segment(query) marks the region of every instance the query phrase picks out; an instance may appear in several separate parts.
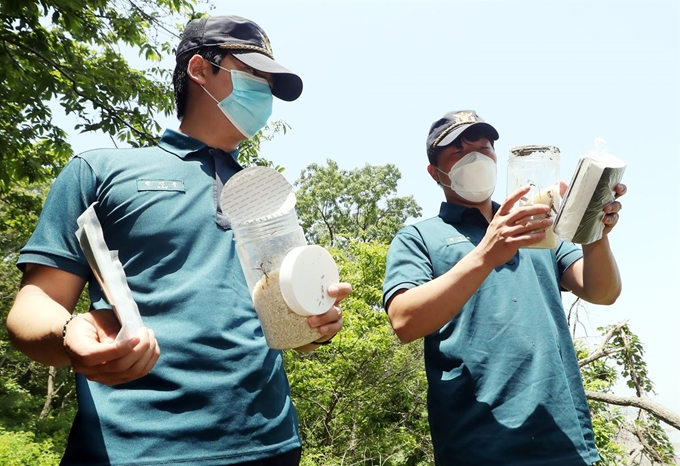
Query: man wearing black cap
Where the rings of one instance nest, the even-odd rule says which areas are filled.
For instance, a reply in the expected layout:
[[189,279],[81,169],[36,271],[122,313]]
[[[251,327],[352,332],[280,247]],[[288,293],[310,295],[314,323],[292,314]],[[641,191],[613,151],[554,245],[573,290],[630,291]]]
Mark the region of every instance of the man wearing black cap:
[[[579,248],[563,241],[554,250],[522,248],[542,240],[553,219],[546,218],[547,205],[531,205],[512,209],[516,202],[529,191],[529,187],[515,191],[500,206],[490,200],[496,184],[496,155],[493,147],[499,133],[472,110],[449,112],[431,126],[427,139],[428,173],[444,190],[445,198],[438,216],[401,229],[389,248],[384,286],[384,304],[396,334],[406,343],[423,337],[428,389],[429,421],[437,465],[497,465],[512,466],[585,465],[599,460],[579,369],[559,293],[564,289],[589,302],[611,305],[622,290],[619,273],[606,236],[617,222],[621,204],[616,200],[605,207],[603,239]],[[615,198],[625,194],[625,185],[616,186]]]
[[[21,252],[18,265],[24,272],[22,285],[6,322],[14,345],[35,360],[51,365],[71,365],[75,372],[79,407],[62,464],[197,465],[289,466],[299,464],[301,450],[295,410],[292,405],[281,352],[268,349],[235,250],[230,224],[220,210],[219,199],[223,184],[238,170],[238,144],[263,128],[271,113],[272,95],[291,102],[302,93],[302,79],[276,62],[265,31],[252,21],[234,16],[193,19],[187,26],[176,52],[177,63],[173,78],[180,131],[166,130],[157,147],[96,150],[77,155],[63,170],[52,187],[34,234]],[[109,249],[116,250],[146,328],[127,341],[113,341],[120,327],[76,240],[77,219],[93,202]],[[311,350],[329,341],[343,326],[338,304],[351,290],[349,284],[342,283],[327,290],[336,297],[336,305],[324,315],[309,317],[308,323],[319,330],[319,340],[299,350]],[[92,312],[71,316],[79,296],[88,283]]]

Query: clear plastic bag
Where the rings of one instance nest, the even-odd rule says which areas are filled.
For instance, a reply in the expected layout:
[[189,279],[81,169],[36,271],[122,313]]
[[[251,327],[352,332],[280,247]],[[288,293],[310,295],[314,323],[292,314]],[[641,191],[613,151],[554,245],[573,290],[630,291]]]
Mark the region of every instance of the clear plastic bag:
[[112,308],[121,325],[121,329],[116,337],[116,341],[126,340],[134,336],[140,328],[144,327],[138,307],[129,288],[124,270],[118,256],[118,252],[109,250],[104,239],[102,228],[95,211],[96,202],[89,206],[77,220],[78,228],[76,235],[95,277],[99,283],[109,304]]

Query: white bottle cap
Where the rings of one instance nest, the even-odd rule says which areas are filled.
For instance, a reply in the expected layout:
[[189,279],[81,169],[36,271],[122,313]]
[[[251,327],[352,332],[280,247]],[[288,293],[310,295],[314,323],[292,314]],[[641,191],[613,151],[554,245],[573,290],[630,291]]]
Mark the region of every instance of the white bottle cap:
[[331,255],[324,248],[317,245],[308,245],[294,248],[283,259],[280,269],[280,289],[286,303],[292,311],[302,316],[317,315],[322,314],[330,310],[335,301],[335,297],[330,297],[327,292],[330,285],[339,283],[339,275],[337,267]]

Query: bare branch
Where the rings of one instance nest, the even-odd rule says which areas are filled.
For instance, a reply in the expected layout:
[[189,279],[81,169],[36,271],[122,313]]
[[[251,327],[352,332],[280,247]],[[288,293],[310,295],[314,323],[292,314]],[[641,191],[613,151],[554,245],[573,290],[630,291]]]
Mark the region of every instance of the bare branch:
[[680,415],[657,403],[645,397],[624,397],[606,393],[586,390],[586,395],[588,399],[592,400],[620,406],[636,407],[645,411],[653,415],[664,422],[680,431]]
[[606,347],[609,342],[614,336],[620,330],[626,325],[628,321],[624,320],[616,325],[611,329],[604,335],[598,348],[593,352],[585,358],[579,360],[579,367],[582,367],[596,360],[614,353],[621,351],[622,349],[611,350],[607,350]]
[[641,444],[641,448],[633,451],[631,455],[639,453],[641,460],[646,454],[653,459],[654,463],[664,464],[664,460],[654,447],[649,444],[646,439],[643,431],[635,424],[631,426],[626,426],[625,428],[634,435]]

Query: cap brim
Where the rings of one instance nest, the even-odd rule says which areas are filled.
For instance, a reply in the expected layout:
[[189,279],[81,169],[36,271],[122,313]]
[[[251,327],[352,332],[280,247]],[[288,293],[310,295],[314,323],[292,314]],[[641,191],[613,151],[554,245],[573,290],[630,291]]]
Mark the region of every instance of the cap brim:
[[281,65],[277,62],[263,54],[255,52],[232,52],[235,57],[243,63],[257,70],[271,74],[274,82],[272,92],[273,95],[282,100],[287,101],[294,101],[302,94],[303,84],[301,78],[297,75]]
[[487,128],[494,141],[499,139],[499,135],[497,131],[494,127],[487,123],[483,122],[475,122],[470,124],[460,126],[452,131],[440,141],[436,146],[439,147],[447,146],[451,143],[468,129],[473,126],[481,125]]

